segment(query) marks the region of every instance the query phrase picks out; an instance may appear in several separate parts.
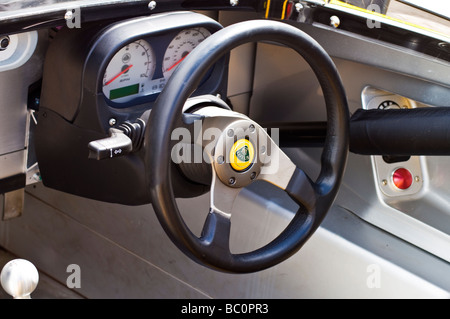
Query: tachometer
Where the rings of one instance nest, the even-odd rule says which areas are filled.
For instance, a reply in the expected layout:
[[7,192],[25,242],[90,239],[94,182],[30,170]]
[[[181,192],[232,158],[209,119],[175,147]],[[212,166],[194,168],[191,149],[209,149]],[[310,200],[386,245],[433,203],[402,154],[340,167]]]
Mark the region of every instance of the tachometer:
[[171,75],[181,61],[200,43],[211,34],[206,28],[200,27],[198,28],[191,28],[183,30],[176,35],[170,43],[166,50],[163,61],[163,65],[162,70],[164,77],[167,80]]
[[109,63],[105,71],[103,81],[103,92],[107,98],[115,102],[123,103],[132,99],[141,92],[146,92],[146,86],[149,85],[155,70],[155,55],[149,43],[144,40],[138,40],[127,45],[120,49],[113,57]]

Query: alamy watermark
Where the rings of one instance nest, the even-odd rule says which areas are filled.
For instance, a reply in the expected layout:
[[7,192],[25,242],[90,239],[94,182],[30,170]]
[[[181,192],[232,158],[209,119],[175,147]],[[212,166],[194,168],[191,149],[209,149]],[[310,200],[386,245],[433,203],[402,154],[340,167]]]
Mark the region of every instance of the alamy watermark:
[[[380,21],[372,19],[367,19],[367,21],[366,23],[368,28],[372,29],[375,28],[381,28],[381,24]],[[381,8],[379,5],[375,4],[372,4],[367,7],[368,12],[369,11],[374,12],[380,14],[381,14]]]
[[[193,123],[193,132],[183,127],[177,128],[172,131],[171,140],[176,142],[171,151],[171,158],[173,162],[177,164],[184,163],[203,163],[212,164],[214,161],[213,153],[220,164],[226,163],[230,164],[234,159],[243,162],[255,160],[262,164],[261,173],[266,174],[274,174],[278,172],[280,155],[279,142],[279,128],[272,128],[269,135],[266,129],[258,128],[253,124],[249,124],[246,128],[238,127],[233,128],[227,127],[225,132],[218,128],[214,127],[203,128],[203,123],[200,119]],[[244,145],[238,148],[234,147],[238,140],[247,140],[251,145]],[[204,147],[192,147],[192,145],[201,145]],[[221,156],[217,156],[220,152]]]
[[66,272],[71,274],[66,278],[66,286],[71,289],[76,288],[81,288],[81,269],[79,265],[77,264],[71,264],[67,266],[66,271]]
[[376,264],[371,264],[367,266],[366,271],[369,274],[366,279],[366,284],[369,289],[372,289],[381,288],[381,269],[380,265]]

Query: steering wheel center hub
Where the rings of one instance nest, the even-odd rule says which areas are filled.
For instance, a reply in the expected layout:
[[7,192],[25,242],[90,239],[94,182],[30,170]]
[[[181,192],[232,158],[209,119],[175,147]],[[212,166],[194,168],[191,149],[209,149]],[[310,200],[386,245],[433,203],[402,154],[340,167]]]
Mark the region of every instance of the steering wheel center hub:
[[219,138],[215,148],[214,161],[214,168],[218,176],[222,183],[228,186],[238,188],[246,186],[255,180],[260,173],[267,157],[268,141],[269,137],[259,125],[250,120],[237,120],[227,126]]

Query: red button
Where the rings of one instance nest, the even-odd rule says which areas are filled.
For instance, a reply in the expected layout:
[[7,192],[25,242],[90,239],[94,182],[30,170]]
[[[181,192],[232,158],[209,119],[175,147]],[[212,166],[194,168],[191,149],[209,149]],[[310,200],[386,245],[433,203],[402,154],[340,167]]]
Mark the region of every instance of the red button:
[[392,180],[395,186],[398,188],[402,190],[406,190],[407,189],[412,185],[413,179],[412,175],[409,170],[408,170],[404,168],[400,168],[396,170],[395,171],[392,176]]

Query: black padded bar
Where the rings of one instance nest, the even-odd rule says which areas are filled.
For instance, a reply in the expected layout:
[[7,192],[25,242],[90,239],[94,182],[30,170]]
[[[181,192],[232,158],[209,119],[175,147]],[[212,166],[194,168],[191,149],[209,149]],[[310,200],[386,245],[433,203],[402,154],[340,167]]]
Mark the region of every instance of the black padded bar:
[[350,151],[357,154],[370,155],[404,156],[417,155],[450,155],[450,108],[444,107],[426,107],[428,108],[405,109],[364,110],[360,109],[353,114],[350,121]]

